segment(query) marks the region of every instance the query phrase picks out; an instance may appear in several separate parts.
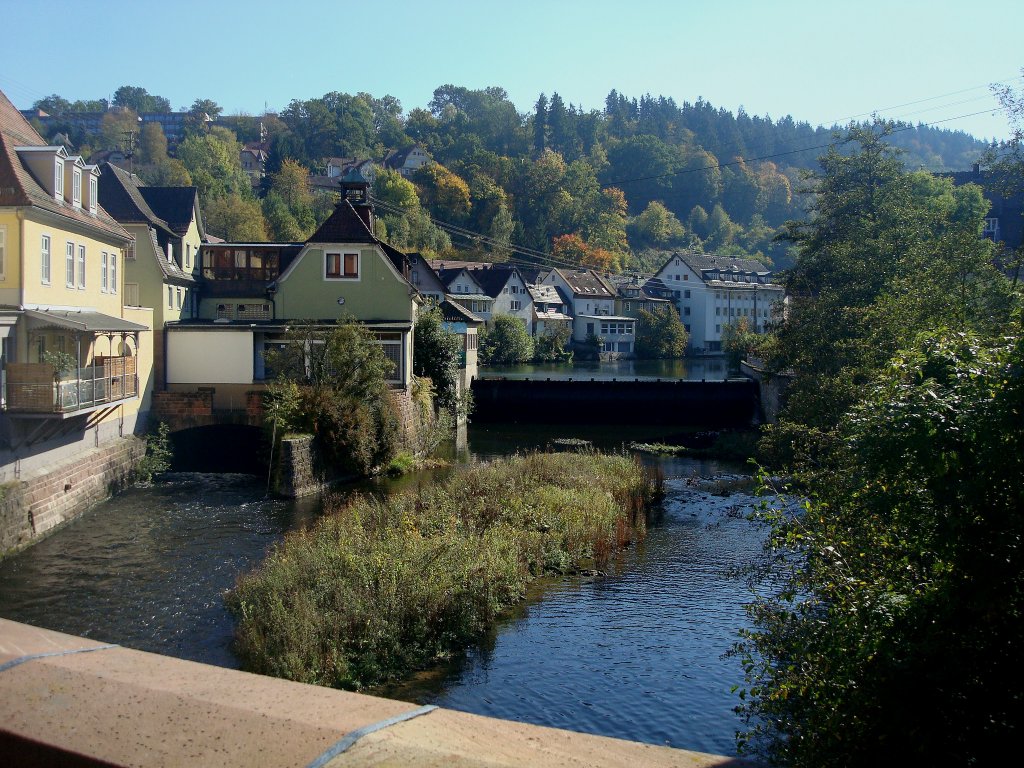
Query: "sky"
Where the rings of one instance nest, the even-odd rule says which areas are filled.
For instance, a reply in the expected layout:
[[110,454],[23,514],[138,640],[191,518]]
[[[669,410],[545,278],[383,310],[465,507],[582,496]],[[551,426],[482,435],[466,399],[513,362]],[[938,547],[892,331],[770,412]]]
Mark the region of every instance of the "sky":
[[827,125],[872,115],[928,123],[988,139],[1009,137],[1010,127],[989,87],[997,81],[1024,90],[1023,1],[989,0],[984,3],[942,0],[867,0],[839,3],[828,0],[503,0],[291,0],[176,0],[167,4],[127,0],[0,0],[0,20],[6,33],[0,49],[0,89],[21,109],[54,92],[70,100],[109,97],[122,85],[140,86],[183,110],[199,97],[215,100],[227,115],[282,110],[292,99],[311,99],[333,91],[397,96],[405,110],[427,106],[436,87],[449,83],[470,88],[503,87],[521,112],[530,111],[541,93],[558,92],[566,103],[599,110],[612,88],[631,98],[647,94],[670,97],[680,104],[700,98],[727,110]]

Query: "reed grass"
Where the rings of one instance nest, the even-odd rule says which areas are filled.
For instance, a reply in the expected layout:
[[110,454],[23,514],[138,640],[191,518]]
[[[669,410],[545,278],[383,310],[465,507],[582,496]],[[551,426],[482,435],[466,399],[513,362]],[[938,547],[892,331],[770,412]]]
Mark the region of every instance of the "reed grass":
[[571,572],[589,561],[599,565],[645,531],[647,508],[659,491],[659,484],[631,458],[593,453],[528,454],[461,469],[442,482],[382,499],[363,495],[335,508],[312,528],[288,535],[256,570],[242,576],[226,600],[237,620],[235,649],[247,670],[304,682],[354,689],[406,676],[410,671],[456,653],[481,636],[505,609],[524,599],[528,582],[541,574]]

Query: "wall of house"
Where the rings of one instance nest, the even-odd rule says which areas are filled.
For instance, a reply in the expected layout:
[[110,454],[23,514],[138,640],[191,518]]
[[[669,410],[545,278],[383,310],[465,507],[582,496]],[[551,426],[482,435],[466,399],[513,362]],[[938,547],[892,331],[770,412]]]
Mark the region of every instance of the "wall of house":
[[20,280],[21,268],[19,256],[21,245],[21,222],[15,209],[6,208],[0,210],[0,233],[2,233],[4,252],[4,267],[3,272],[0,276],[0,304],[16,306],[21,303],[20,296]]
[[254,333],[247,329],[227,327],[221,328],[214,327],[197,329],[174,329],[167,334],[167,385],[182,384],[198,385],[237,384],[252,385],[254,378]]
[[[303,251],[278,281],[278,290],[275,296],[276,316],[280,319],[307,319],[324,320],[349,316],[364,322],[411,321],[415,319],[411,287],[394,269],[387,257],[376,247],[344,245],[322,246],[318,244]],[[326,279],[325,274],[325,252],[360,253],[359,274],[357,279]]]
[[[124,244],[114,239],[101,239],[95,234],[88,235],[81,232],[62,229],[50,223],[26,217],[23,223],[23,261],[25,272],[21,304],[61,307],[90,307],[99,312],[116,317],[121,317],[124,273]],[[103,252],[117,254],[117,284],[113,290],[103,290],[101,284],[101,256]],[[43,282],[41,272],[41,242],[44,235],[50,236],[50,280],[48,284]],[[76,275],[75,285],[68,288],[65,276],[66,242],[73,243]],[[86,249],[85,288],[78,288],[77,268],[78,249],[82,244]]]
[[62,461],[31,471],[21,471],[20,476],[5,480],[0,488],[0,556],[23,547],[78,516],[131,482],[135,469],[145,452],[145,441],[129,434],[125,437],[105,442],[98,447],[76,451]]

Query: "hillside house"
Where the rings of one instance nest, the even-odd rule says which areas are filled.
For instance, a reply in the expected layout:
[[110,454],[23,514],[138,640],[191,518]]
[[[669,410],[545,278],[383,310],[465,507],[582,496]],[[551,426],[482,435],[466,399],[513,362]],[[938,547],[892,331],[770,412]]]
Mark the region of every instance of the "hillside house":
[[194,391],[197,387],[214,388],[214,407],[238,408],[248,391],[261,388],[272,376],[265,363],[265,350],[287,343],[287,329],[304,324],[331,325],[345,318],[352,318],[370,329],[395,367],[389,381],[393,389],[407,393],[411,378],[413,326],[421,299],[410,281],[411,267],[407,256],[372,235],[372,210],[368,200],[368,184],[350,184],[331,217],[304,243],[216,243],[203,246],[198,317],[167,326],[168,388],[173,391]]
[[722,331],[729,324],[745,319],[751,330],[761,334],[781,313],[784,288],[773,280],[772,273],[759,261],[731,256],[720,257],[689,251],[677,251],[670,255],[655,276],[670,292],[689,333],[689,350],[694,353],[719,353],[722,349]]
[[601,342],[601,354],[608,357],[627,357],[633,355],[635,336],[635,318],[615,313],[616,290],[594,270],[554,268],[543,277],[542,284],[554,287],[572,300],[573,340],[576,344],[581,344],[596,336]]
[[10,101],[0,92],[0,364],[0,480],[72,458],[142,428],[152,369],[152,311],[124,306],[124,264],[133,237],[99,204],[99,169],[68,153],[63,146],[48,146]]
[[100,168],[99,194],[101,205],[135,238],[124,262],[124,305],[152,307],[154,314],[154,386],[159,392],[166,384],[164,368],[164,325],[197,316],[198,307],[197,276],[199,272],[200,247],[204,238],[198,192],[195,187],[148,187],[136,176],[114,165],[106,164]]

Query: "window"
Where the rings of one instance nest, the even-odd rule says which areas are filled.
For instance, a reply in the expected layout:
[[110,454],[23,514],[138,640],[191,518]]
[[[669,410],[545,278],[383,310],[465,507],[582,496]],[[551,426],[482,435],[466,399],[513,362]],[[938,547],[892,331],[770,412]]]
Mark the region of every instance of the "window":
[[191,245],[186,243],[185,248],[185,269],[190,271],[191,267]]
[[673,276],[675,281],[681,280],[680,275],[677,274]]
[[50,284],[51,280],[51,238],[47,235],[43,235],[41,239],[41,281],[45,284]]
[[116,294],[118,290],[117,259],[117,254],[113,253],[109,253],[109,272],[108,289],[110,293]]
[[325,277],[329,279],[358,279],[359,253],[327,253],[325,259]]
[[683,276],[683,280],[686,281],[688,281],[689,276],[688,274],[684,274]]
[[167,261],[170,263],[174,263],[174,246],[172,242],[168,242],[166,251],[167,257]]
[[58,158],[55,162],[55,182],[54,186],[55,192],[55,197],[59,199],[63,198],[64,192],[64,161]]
[[721,314],[721,309],[723,309],[719,306],[716,306],[715,308],[715,312],[716,316],[720,316]]
[[519,311],[521,308],[521,302],[517,300],[512,300],[510,303],[511,307],[511,311]]
[[69,288],[74,288],[75,282],[74,246],[73,242],[68,241],[66,244],[66,286]]
[[101,252],[101,269],[100,288],[101,292],[107,292],[108,278],[108,256],[107,252]]
[[627,301],[625,302],[624,303],[624,310],[628,312],[629,311],[631,310],[631,302]]
[[86,261],[86,247],[83,245],[78,245],[78,288],[83,290],[86,286],[86,277],[85,273]]
[[182,306],[182,290],[180,287],[175,289],[176,299],[176,308],[180,310]]
[[716,323],[715,330],[716,333],[720,333],[721,331],[721,325]]
[[72,200],[74,206],[81,207],[82,179],[81,170],[76,168],[73,172],[73,177]]
[[95,213],[97,208],[98,188],[98,182],[97,178],[94,174],[90,174],[89,187],[89,209],[91,213]]
[[0,226],[0,280],[4,279],[6,275],[6,226]]
[[688,298],[687,299],[691,298],[691,291],[687,288],[684,292],[684,298]]
[[684,307],[684,315],[688,317],[691,313],[691,309],[689,306],[685,306],[687,307]]
[[125,306],[139,306],[139,285],[136,283],[125,283],[125,295],[124,302]]
[[168,286],[167,291],[167,304],[168,308],[173,308],[173,288],[170,286]]

